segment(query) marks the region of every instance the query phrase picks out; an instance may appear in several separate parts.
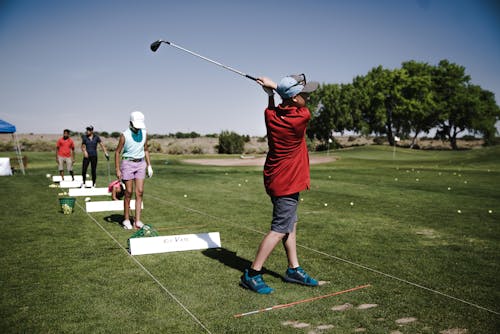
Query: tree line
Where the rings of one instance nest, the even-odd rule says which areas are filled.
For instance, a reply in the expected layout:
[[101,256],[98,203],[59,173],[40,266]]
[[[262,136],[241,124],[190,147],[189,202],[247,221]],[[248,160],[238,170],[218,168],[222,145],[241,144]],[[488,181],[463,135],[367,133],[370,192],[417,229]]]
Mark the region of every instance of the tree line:
[[319,139],[326,147],[331,141],[333,132],[343,133],[349,131],[364,135],[374,134],[386,136],[390,145],[394,145],[397,138],[411,138],[413,146],[419,135],[429,133],[431,129],[436,129],[436,138],[449,141],[452,148],[457,149],[457,138],[466,132],[482,136],[486,145],[492,145],[495,141],[496,132],[495,123],[500,119],[500,109],[496,103],[494,93],[483,89],[478,85],[471,83],[471,77],[465,73],[465,67],[452,63],[447,60],[441,60],[437,66],[411,60],[403,63],[401,68],[390,70],[378,65],[363,76],[357,76],[349,84],[322,84],[310,97],[309,104],[312,116],[307,132],[309,139]]

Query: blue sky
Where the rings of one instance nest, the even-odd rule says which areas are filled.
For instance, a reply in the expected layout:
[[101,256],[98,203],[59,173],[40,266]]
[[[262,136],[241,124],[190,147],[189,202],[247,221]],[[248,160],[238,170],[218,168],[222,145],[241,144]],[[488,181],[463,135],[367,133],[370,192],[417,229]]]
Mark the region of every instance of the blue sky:
[[288,74],[305,72],[308,79],[326,83],[345,83],[379,65],[392,69],[411,59],[436,65],[442,58],[464,66],[473,83],[495,93],[498,103],[500,95],[500,8],[494,1],[464,0],[418,0],[236,1],[148,1],[0,0],[0,118],[16,125],[18,133],[61,133],[64,128],[82,132],[88,124],[93,124],[97,131],[121,131],[127,127],[129,113],[137,109],[144,113],[150,133],[196,132],[206,134],[229,130],[242,134],[265,135],[263,110],[267,102],[266,95],[255,82],[163,44],[156,54],[149,51],[149,44],[158,39],[164,39],[254,76],[267,75],[276,81]]

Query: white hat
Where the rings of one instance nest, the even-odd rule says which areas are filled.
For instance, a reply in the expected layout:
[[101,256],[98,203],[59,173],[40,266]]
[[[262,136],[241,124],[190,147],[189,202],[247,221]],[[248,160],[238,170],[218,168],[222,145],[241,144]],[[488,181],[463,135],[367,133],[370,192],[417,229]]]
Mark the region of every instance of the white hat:
[[146,128],[144,121],[145,118],[142,112],[138,111],[133,111],[130,115],[130,122],[132,123],[133,127],[138,129],[142,129]]

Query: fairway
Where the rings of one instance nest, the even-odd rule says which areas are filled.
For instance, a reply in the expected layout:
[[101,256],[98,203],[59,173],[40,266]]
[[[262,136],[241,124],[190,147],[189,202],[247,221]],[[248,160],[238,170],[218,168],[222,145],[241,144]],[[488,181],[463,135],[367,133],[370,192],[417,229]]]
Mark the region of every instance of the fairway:
[[[45,176],[56,173],[52,153],[29,153],[30,163],[27,176],[0,177],[2,240],[0,247],[0,332],[5,333],[401,333],[495,333],[500,330],[500,146],[464,151],[422,151],[373,146],[328,152],[336,161],[311,166],[311,190],[301,193],[297,244],[301,264],[312,276],[327,283],[314,289],[282,281],[287,263],[283,248],[278,246],[266,263],[265,281],[276,291],[263,297],[238,286],[242,271],[249,266],[263,236],[269,229],[272,205],[264,190],[261,166],[204,166],[182,162],[198,156],[151,155],[155,175],[145,183],[143,221],[157,229],[160,235],[220,232],[222,248],[135,256],[128,254],[127,240],[134,232],[121,229],[121,212],[85,212],[85,199],[77,198],[74,214],[62,215],[58,200],[60,189],[48,187],[53,182]],[[235,315],[308,299],[312,301],[237,318]],[[99,161],[97,186],[107,186],[106,161]],[[370,284],[365,288],[341,294],[334,293]],[[218,156],[199,156],[205,159]]]

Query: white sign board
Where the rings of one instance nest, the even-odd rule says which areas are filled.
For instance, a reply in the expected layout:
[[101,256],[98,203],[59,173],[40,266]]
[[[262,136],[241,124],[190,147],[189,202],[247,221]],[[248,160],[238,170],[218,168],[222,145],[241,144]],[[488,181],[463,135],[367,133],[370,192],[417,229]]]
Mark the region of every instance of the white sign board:
[[[78,181],[76,180],[74,181],[61,181],[60,184],[60,188],[77,188],[81,187],[82,183],[82,181]],[[87,180],[85,184],[86,186],[90,188],[92,186],[92,182],[91,180]]]
[[[69,181],[73,181],[71,175],[66,175],[64,176],[64,180],[61,179],[63,178],[59,175],[55,175],[51,177],[53,182]],[[82,175],[74,175],[74,180],[77,181],[83,182],[83,178]]]
[[180,235],[149,237],[129,238],[129,250],[131,255],[139,255],[160,253],[180,251],[195,250],[221,247],[220,235],[219,232],[213,232],[209,233],[192,234]]
[[[123,211],[124,209],[124,202],[123,200],[119,200],[115,201],[111,200],[112,201],[92,201],[86,202],[86,212],[95,212],[116,211]],[[135,208],[135,200],[131,200],[130,203],[130,207],[133,211]],[[141,204],[141,208],[143,209],[143,201]]]
[[81,196],[96,196],[111,195],[109,194],[107,186],[106,188],[102,187],[104,188],[73,188],[69,189],[69,196],[76,196],[74,197]]
[[8,176],[12,175],[12,171],[9,158],[0,158],[0,176]]

